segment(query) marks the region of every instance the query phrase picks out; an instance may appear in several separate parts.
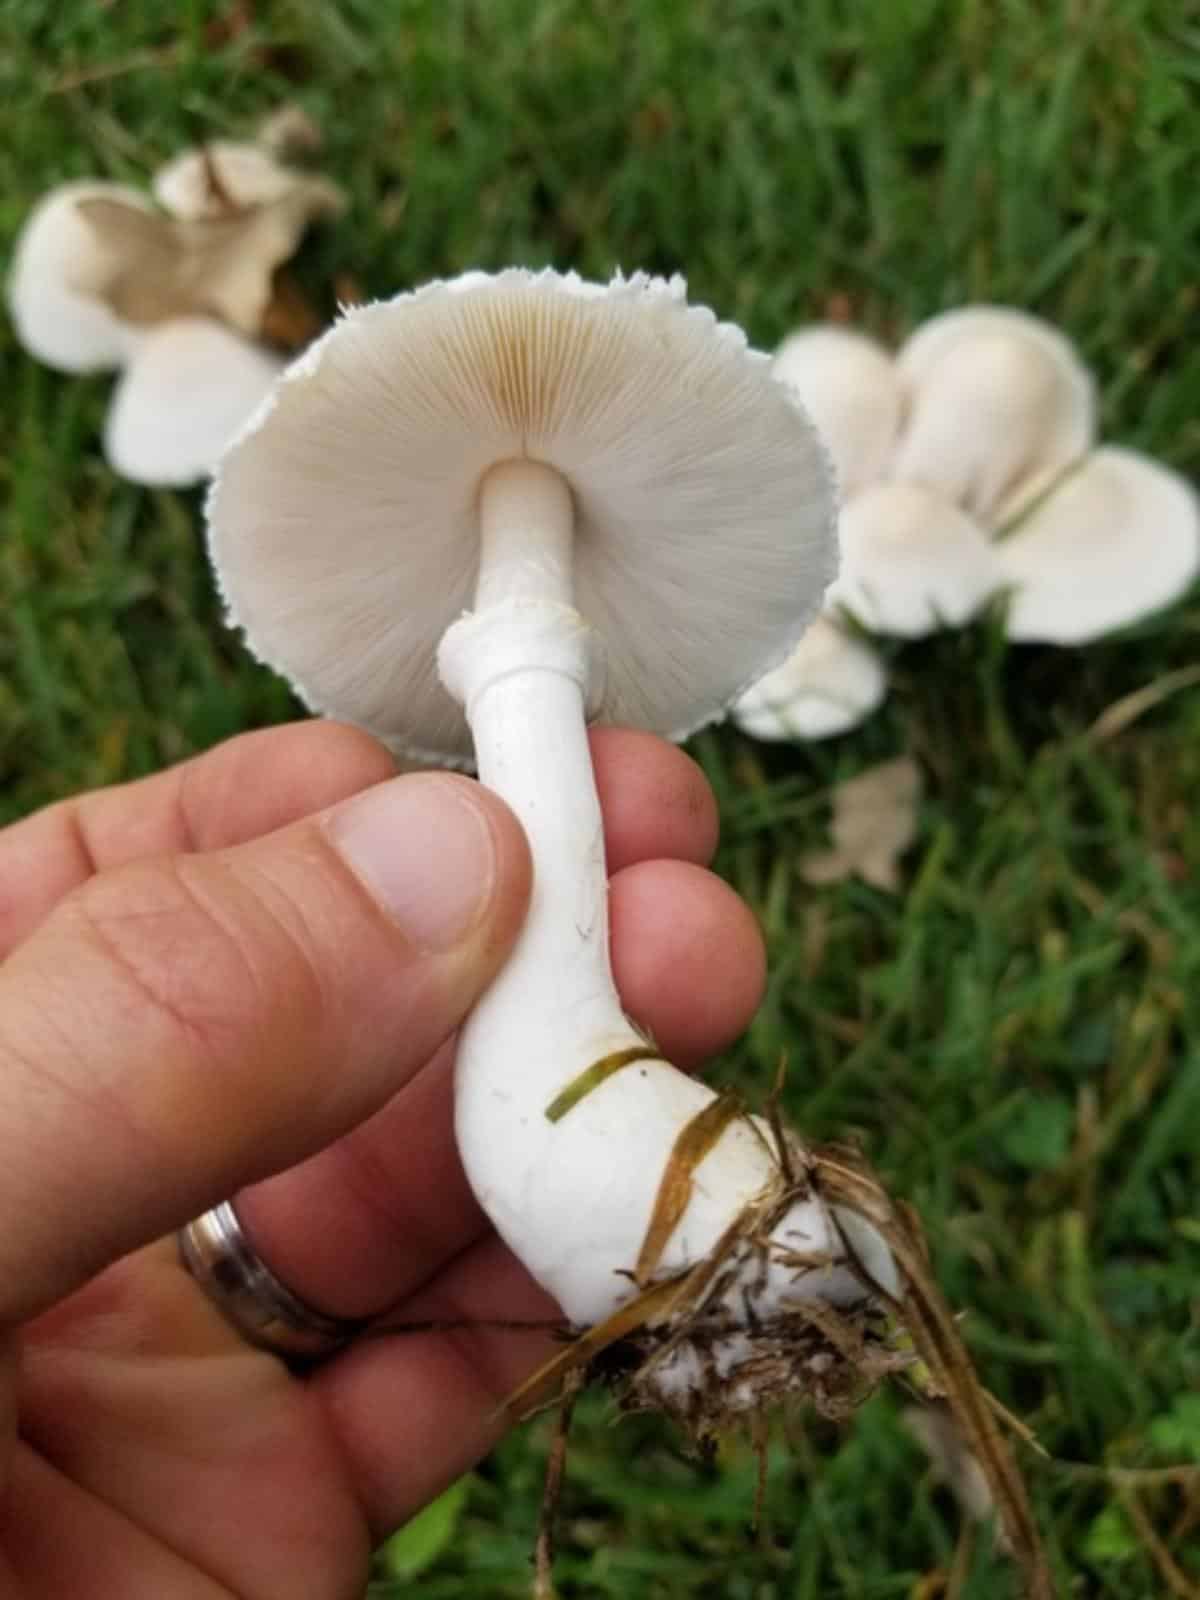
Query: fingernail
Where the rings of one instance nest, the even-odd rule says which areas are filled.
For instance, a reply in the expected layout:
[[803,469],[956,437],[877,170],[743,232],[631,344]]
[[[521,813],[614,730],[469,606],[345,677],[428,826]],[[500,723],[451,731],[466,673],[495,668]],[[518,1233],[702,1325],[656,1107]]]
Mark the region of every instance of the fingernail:
[[496,872],[496,856],[492,832],[466,781],[434,775],[411,775],[393,779],[367,791],[335,810],[327,825],[331,840],[358,878],[415,945],[430,952],[445,951],[461,941],[479,921],[491,899]]

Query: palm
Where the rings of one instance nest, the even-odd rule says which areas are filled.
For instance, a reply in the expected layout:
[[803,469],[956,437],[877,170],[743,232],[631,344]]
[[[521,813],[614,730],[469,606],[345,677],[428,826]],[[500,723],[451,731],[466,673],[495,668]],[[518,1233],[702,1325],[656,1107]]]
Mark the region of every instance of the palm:
[[175,1264],[173,1247],[162,1243],[118,1264],[27,1331],[19,1369],[20,1436],[12,1465],[6,1557],[28,1596],[119,1595],[132,1600],[214,1600],[218,1595],[319,1600],[361,1595],[372,1532],[318,1392],[293,1378],[273,1356],[250,1349],[200,1296]]

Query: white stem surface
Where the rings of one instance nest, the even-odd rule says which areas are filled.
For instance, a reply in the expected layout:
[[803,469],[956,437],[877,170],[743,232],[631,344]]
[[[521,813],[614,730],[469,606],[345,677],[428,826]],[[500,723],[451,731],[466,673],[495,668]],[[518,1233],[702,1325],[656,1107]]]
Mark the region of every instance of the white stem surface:
[[478,511],[481,551],[475,598],[478,613],[511,599],[525,598],[571,605],[573,597],[574,508],[569,487],[556,471],[525,459],[504,462],[487,473],[480,487]]
[[[476,610],[447,631],[439,657],[443,680],[464,705],[474,736],[480,778],[510,804],[528,835],[535,873],[531,908],[515,952],[462,1029],[457,1064],[457,1133],[466,1172],[484,1209],[514,1251],[576,1324],[599,1322],[636,1291],[626,1275],[635,1266],[673,1145],[688,1121],[714,1099],[711,1091],[661,1060],[640,1060],[614,1073],[553,1123],[545,1113],[557,1095],[600,1057],[646,1043],[622,1012],[610,972],[604,835],[584,722],[595,651],[586,623],[570,605],[570,495],[561,478],[548,468],[522,462],[491,470],[481,489],[480,520],[484,535]],[[693,1197],[658,1266],[660,1276],[676,1272],[705,1257],[740,1210],[767,1187],[775,1174],[772,1157],[749,1123],[733,1123],[696,1170]],[[840,1255],[840,1244],[822,1207],[806,1201],[791,1210],[775,1232],[792,1250]],[[814,1272],[800,1289],[790,1268],[753,1284],[754,1297],[776,1301],[780,1293],[860,1299],[858,1284],[848,1272]],[[856,1246],[892,1284],[890,1261],[855,1232]]]

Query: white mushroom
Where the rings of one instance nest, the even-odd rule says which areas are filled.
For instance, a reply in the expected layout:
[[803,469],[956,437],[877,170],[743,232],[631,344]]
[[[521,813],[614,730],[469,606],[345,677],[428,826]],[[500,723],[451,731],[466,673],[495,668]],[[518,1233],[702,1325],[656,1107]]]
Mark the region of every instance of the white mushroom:
[[732,715],[739,728],[763,741],[816,740],[844,733],[862,722],[883,703],[887,690],[887,671],[879,655],[827,616],[815,619],[794,651],[781,666],[765,675],[735,703]]
[[1154,460],[1131,450],[1108,446],[1096,450],[995,547],[1000,582],[1008,588],[1007,633],[1014,641],[1082,644],[1135,621],[1175,600],[1200,571],[1200,515],[1195,491],[1183,478]]
[[845,606],[865,627],[884,634],[916,638],[946,626],[958,626],[973,617],[996,587],[993,547],[984,532],[969,516],[931,489],[908,482],[888,482],[867,489],[843,508],[839,524],[843,566],[826,602],[831,607]]
[[285,364],[279,357],[212,320],[190,317],[169,321],[150,331],[119,381],[111,403],[105,427],[104,448],[109,462],[121,476],[146,485],[186,486],[204,478],[269,393]]
[[893,448],[901,418],[903,393],[895,362],[882,346],[861,333],[833,325],[817,325],[794,332],[776,351],[774,376],[794,389],[811,416],[833,458],[843,502],[882,474]]
[[867,1292],[846,1263],[845,1229],[866,1269],[891,1290],[898,1282],[888,1250],[867,1223],[784,1183],[763,1126],[735,1116],[712,1141],[658,1249],[641,1261],[662,1180],[681,1135],[717,1104],[711,1090],[665,1063],[622,1014],[609,967],[603,833],[585,732],[585,704],[607,717],[678,735],[703,723],[791,648],[816,607],[833,562],[831,488],[813,427],[739,332],[686,302],[681,280],[618,279],[607,288],[554,274],[509,271],[492,278],[480,273],[350,312],[280,383],[273,404],[225,458],[210,504],[212,554],[231,613],[255,649],[297,681],[311,703],[366,725],[396,743],[463,757],[469,724],[481,779],[503,795],[526,828],[535,867],[532,906],[515,953],[462,1029],[457,1061],[457,1130],[466,1173],[496,1228],[576,1324],[599,1322],[638,1292],[628,1274],[659,1284],[717,1258],[724,1264],[686,1328],[650,1318],[662,1358],[644,1380],[662,1404],[691,1420],[712,1398],[704,1374],[717,1372],[726,1411],[819,1382],[797,1362],[755,1363],[799,1300],[862,1304]]
[[907,414],[890,470],[894,477],[924,483],[992,525],[1017,509],[1010,493],[1019,482],[1032,494],[1090,449],[1094,435],[1094,384],[1068,339],[1042,320],[1009,307],[966,307],[940,315],[919,327],[898,353],[898,368],[907,392]]
[[179,220],[194,221],[228,216],[231,210],[244,210],[280,200],[305,178],[280,162],[272,151],[260,144],[218,140],[201,147],[183,150],[157,171],[152,178],[152,190],[160,205]]
[[110,183],[89,181],[64,184],[46,195],[31,214],[17,240],[7,290],[11,315],[21,344],[40,361],[63,372],[84,373],[115,368],[126,362],[142,337],[143,328],[116,313],[102,296],[113,271],[114,253],[109,242],[89,222],[78,208],[81,201],[117,201],[144,214],[150,210],[144,196],[134,189]]

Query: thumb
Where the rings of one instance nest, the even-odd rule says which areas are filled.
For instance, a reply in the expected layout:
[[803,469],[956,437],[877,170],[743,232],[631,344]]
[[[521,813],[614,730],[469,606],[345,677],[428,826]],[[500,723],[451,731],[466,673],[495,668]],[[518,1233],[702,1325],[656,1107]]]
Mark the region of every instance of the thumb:
[[311,1154],[375,1111],[427,1060],[470,1008],[508,953],[526,908],[530,874],[527,846],[514,818],[490,792],[463,777],[424,773],[390,780],[319,816],[233,850],[151,859],[98,876],[65,900],[0,969],[0,1322],[10,1324],[48,1306],[118,1256],[169,1231],[244,1186]]

